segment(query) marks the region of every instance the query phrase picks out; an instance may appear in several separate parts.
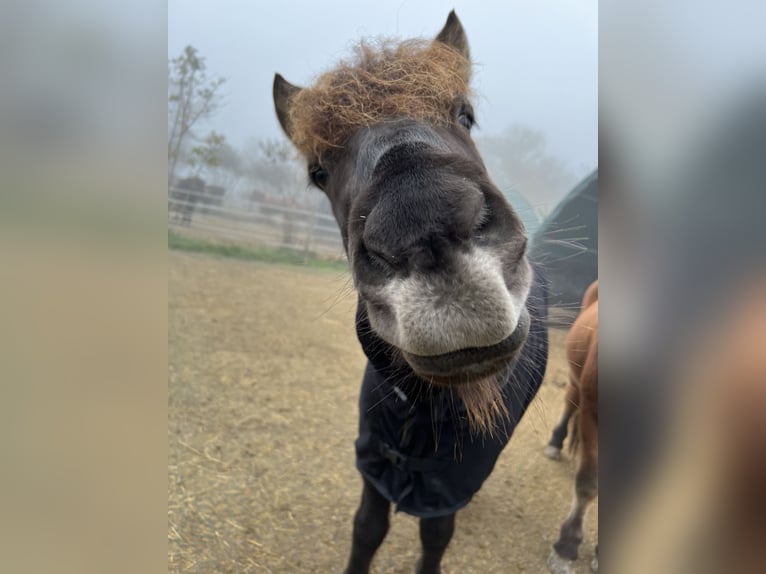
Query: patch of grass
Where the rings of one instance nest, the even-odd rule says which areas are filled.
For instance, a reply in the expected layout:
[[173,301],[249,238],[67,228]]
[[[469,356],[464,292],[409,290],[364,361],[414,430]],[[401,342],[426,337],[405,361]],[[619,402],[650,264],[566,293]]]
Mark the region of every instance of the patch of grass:
[[168,247],[176,250],[199,253],[250,261],[285,264],[337,271],[348,271],[348,264],[344,261],[336,261],[319,259],[310,253],[306,258],[302,252],[281,248],[257,247],[214,242],[180,235],[168,230]]

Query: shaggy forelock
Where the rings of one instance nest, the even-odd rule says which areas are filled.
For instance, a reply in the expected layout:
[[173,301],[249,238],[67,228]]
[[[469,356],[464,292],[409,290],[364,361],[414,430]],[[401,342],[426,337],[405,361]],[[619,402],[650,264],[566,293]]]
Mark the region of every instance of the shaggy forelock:
[[360,128],[400,117],[422,120],[437,125],[448,125],[451,121],[451,110],[456,99],[469,94],[470,62],[461,54],[440,41],[413,40],[402,42],[380,40],[374,43],[363,42],[355,49],[355,57],[319,77],[313,86],[302,90],[293,97],[290,107],[289,120],[292,141],[305,157],[320,159],[331,149],[342,147],[354,132]]

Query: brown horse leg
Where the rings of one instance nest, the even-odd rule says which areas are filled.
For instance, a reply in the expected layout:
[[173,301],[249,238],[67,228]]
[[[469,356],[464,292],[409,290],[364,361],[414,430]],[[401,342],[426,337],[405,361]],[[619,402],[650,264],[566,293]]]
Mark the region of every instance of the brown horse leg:
[[598,571],[598,566],[599,562],[598,555],[598,544],[596,544],[594,551],[594,557],[591,562],[591,569],[594,573]]
[[354,517],[353,537],[351,553],[348,564],[344,574],[368,574],[373,557],[386,536],[389,526],[389,519],[390,503],[365,479],[360,505]]
[[549,559],[548,565],[550,570],[556,574],[563,574],[571,572],[571,565],[567,562],[576,560],[578,555],[578,549],[583,537],[583,518],[587,508],[597,495],[598,462],[597,449],[597,424],[594,418],[587,413],[581,412],[581,418],[578,422],[580,437],[579,451],[580,455],[575,481],[575,495],[573,505],[571,510],[561,527],[559,539],[554,545],[554,552]]
[[576,410],[579,400],[579,393],[577,388],[571,381],[567,386],[565,398],[565,406],[560,420],[553,430],[551,438],[544,451],[545,455],[552,460],[560,460],[562,447],[568,433],[568,427],[570,419]]
[[417,566],[416,574],[439,574],[441,560],[454,532],[455,522],[455,513],[446,516],[430,518],[422,518],[420,521],[420,535],[422,546],[422,556]]

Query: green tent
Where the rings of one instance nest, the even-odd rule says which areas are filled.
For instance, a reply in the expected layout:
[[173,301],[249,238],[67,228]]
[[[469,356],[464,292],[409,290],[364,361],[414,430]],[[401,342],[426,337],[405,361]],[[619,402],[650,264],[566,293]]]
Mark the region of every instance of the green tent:
[[502,192],[515,211],[521,219],[525,227],[526,232],[530,238],[535,234],[540,225],[540,220],[538,214],[527,199],[520,193],[511,189],[507,189]]
[[568,193],[542,223],[532,237],[531,257],[543,266],[550,285],[549,304],[551,308],[550,321],[568,323],[574,318],[579,310],[584,291],[598,276],[598,170],[595,170]]

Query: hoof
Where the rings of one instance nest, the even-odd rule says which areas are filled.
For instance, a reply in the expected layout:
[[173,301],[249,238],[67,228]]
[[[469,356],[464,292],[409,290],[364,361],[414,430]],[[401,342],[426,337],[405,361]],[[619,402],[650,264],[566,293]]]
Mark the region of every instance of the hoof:
[[595,557],[591,562],[590,567],[592,572],[595,574],[598,572],[598,557]]
[[548,570],[553,574],[575,574],[575,572],[572,561],[567,560],[561,557],[553,550],[548,558],[547,563]]
[[428,570],[424,570],[422,558],[417,561],[416,567],[415,574],[441,574],[441,569],[439,565],[436,566],[435,569]]
[[545,446],[544,452],[545,456],[550,459],[557,461],[561,460],[561,449],[549,444]]

